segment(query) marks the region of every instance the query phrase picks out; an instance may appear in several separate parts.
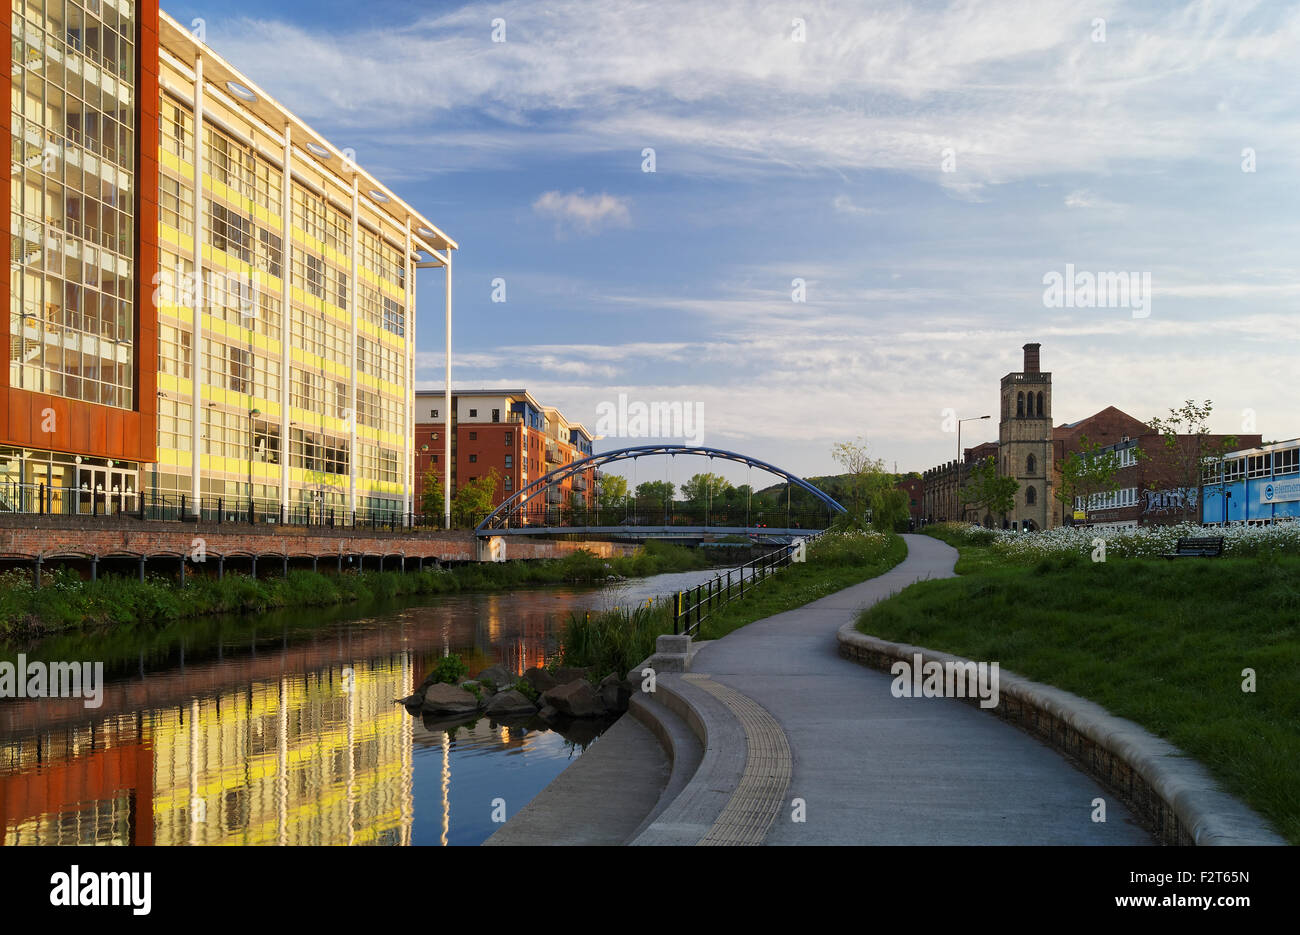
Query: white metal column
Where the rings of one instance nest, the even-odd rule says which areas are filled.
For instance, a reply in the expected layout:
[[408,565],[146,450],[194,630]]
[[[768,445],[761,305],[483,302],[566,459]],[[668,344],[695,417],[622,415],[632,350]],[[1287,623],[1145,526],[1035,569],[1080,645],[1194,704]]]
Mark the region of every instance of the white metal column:
[[403,485],[404,491],[404,523],[408,522],[412,512],[412,492],[411,488],[413,476],[412,465],[414,423],[413,418],[414,396],[414,331],[413,290],[414,268],[412,260],[412,241],[411,220],[408,215],[405,226],[404,279],[405,287],[405,306],[403,312],[406,372],[405,417],[403,421],[404,451]]
[[446,529],[451,529],[451,481],[453,465],[451,459],[452,400],[452,283],[451,246],[447,243],[445,251],[445,400],[444,465],[444,520]]
[[290,418],[292,346],[291,342],[292,306],[292,141],[291,124],[286,123],[284,134],[281,211],[282,215],[282,251],[281,264],[282,286],[281,339],[281,384],[280,465],[281,508],[287,522],[291,511],[290,489]]
[[191,352],[192,404],[191,447],[192,461],[191,494],[193,515],[201,515],[201,474],[204,408],[202,391],[203,381],[202,369],[206,358],[204,346],[202,321],[204,285],[202,254],[204,221],[203,206],[203,172],[204,96],[203,61],[201,55],[196,58],[194,69],[193,148],[193,272],[192,293],[193,307]]
[[351,257],[350,298],[351,340],[351,387],[349,416],[350,440],[349,465],[349,509],[355,513],[357,507],[356,490],[358,453],[357,446],[358,393],[357,362],[359,285],[358,278],[359,268],[358,251],[359,229],[359,176],[354,172],[352,180],[351,223]]

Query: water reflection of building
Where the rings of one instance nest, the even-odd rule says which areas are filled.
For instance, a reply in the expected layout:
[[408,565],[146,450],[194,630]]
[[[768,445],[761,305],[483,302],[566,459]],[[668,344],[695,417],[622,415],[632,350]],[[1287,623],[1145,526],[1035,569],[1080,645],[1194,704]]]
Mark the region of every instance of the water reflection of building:
[[381,659],[257,682],[178,705],[64,728],[0,745],[0,780],[0,822],[5,844],[408,844],[412,825],[412,720],[392,702],[412,681],[410,657],[404,653]]

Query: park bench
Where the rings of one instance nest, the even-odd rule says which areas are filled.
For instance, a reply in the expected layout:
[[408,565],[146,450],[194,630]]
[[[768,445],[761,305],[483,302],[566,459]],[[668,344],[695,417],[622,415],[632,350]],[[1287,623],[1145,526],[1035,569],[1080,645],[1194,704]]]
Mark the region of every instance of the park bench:
[[1167,553],[1161,557],[1168,559],[1187,557],[1219,557],[1223,554],[1224,537],[1181,537],[1177,540],[1175,552]]

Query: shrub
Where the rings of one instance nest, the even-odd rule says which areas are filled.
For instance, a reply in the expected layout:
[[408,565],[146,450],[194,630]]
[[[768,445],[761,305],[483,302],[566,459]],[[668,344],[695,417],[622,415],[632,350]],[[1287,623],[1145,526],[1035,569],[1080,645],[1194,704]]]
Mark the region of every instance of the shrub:
[[430,676],[433,683],[457,684],[464,679],[468,672],[468,667],[458,654],[450,654],[439,659]]

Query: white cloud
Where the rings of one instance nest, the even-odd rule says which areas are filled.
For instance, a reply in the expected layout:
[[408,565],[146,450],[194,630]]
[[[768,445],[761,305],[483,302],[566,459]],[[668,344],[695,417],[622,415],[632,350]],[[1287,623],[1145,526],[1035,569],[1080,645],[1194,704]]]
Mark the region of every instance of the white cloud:
[[572,229],[588,234],[593,234],[606,227],[615,226],[629,226],[631,218],[627,200],[605,193],[586,195],[581,189],[566,194],[556,190],[545,192],[532,205],[535,212],[556,221],[559,229]]
[[874,209],[860,206],[856,204],[850,196],[841,194],[834,197],[832,201],[832,209],[838,213],[859,216],[863,216],[877,213]]
[[[1142,8],[1099,0],[1082,16],[1074,0],[1020,0],[992,5],[959,0],[929,4],[824,2],[809,13],[806,43],[788,41],[789,8],[784,3],[724,0],[718,3],[557,0],[544,6],[517,1],[472,4],[397,26],[336,33],[265,19],[208,23],[211,44],[306,117],[323,115],[355,136],[340,145],[373,140],[408,148],[410,165],[473,168],[510,153],[638,153],[644,145],[671,152],[679,171],[737,173],[876,168],[911,172],[965,198],[979,199],[982,185],[1064,172],[1104,170],[1120,160],[1216,160],[1250,140],[1265,140],[1279,169],[1296,164],[1300,126],[1259,102],[1274,100],[1300,36],[1300,7],[1229,0],[1205,0],[1186,6]],[[509,23],[509,42],[491,43],[488,23],[498,15]],[[1106,43],[1088,41],[1094,15],[1109,20]],[[956,151],[957,172],[940,173],[940,152],[950,146]],[[1207,121],[1205,100],[1233,104]]]

